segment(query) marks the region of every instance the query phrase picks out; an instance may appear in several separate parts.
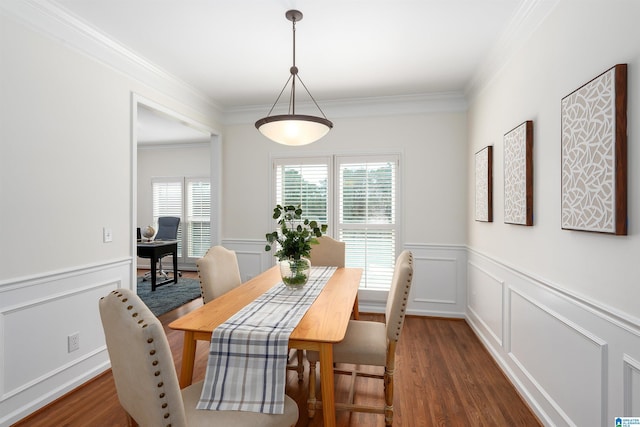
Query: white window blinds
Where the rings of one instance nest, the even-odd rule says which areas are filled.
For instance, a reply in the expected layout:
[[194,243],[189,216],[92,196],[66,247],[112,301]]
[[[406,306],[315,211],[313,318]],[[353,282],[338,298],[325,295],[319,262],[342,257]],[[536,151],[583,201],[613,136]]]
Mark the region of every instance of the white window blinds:
[[282,205],[301,205],[305,217],[326,224],[329,220],[329,159],[322,159],[313,161],[301,159],[288,159],[275,162],[276,203]]
[[397,158],[387,156],[383,158],[373,157],[365,160],[361,157],[355,158],[338,158],[338,238],[346,243],[346,265],[365,269],[360,288],[373,289],[388,289],[392,279],[396,255],[396,240],[398,235],[397,214]]
[[173,216],[181,218],[178,234],[178,255],[182,261],[193,261],[202,256],[211,245],[211,221],[210,217],[211,209],[211,187],[209,178],[198,178],[171,177],[167,178],[152,178],[152,191],[153,221],[157,230],[158,217],[165,216]]
[[210,220],[211,204],[210,196],[211,192],[210,182],[206,180],[191,178],[186,178],[187,192],[186,208],[187,213],[186,218],[188,242],[187,247],[187,253],[188,257],[197,258],[202,257],[210,247],[211,239],[211,224]]
[[[388,289],[392,278],[396,255],[396,248],[399,231],[397,221],[398,169],[399,159],[397,155],[378,156],[344,156],[315,158],[278,159],[274,161],[275,172],[276,204],[302,204],[304,212],[310,218],[329,224],[329,233],[346,244],[346,266],[359,267],[364,270],[361,288],[374,289]],[[334,209],[332,200],[337,200]],[[332,176],[334,169],[336,176]]]

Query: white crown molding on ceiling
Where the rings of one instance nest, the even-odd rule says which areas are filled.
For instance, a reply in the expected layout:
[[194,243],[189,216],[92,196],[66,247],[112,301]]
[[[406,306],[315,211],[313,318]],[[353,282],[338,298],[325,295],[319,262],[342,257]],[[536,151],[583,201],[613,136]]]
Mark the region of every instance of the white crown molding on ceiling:
[[[64,10],[50,0],[1,0],[0,10],[17,19],[31,28],[105,64],[139,82],[163,93],[178,101],[189,105],[193,103],[212,113],[218,122],[231,124],[251,123],[271,106],[250,106],[224,110],[200,91],[142,57]],[[323,108],[330,117],[353,117],[436,112],[463,111],[467,109],[469,99],[474,97],[494,78],[516,49],[522,45],[560,0],[526,0],[499,42],[471,80],[464,93],[451,92],[329,101],[323,101]],[[306,105],[299,105],[303,110]]]
[[560,0],[526,0],[521,6],[487,57],[478,68],[472,77],[464,92],[469,103],[498,76],[500,72],[508,63],[510,59],[534,33],[557,5]]
[[159,91],[177,101],[186,105],[197,105],[205,110],[213,113],[218,120],[222,110],[199,90],[174,76],[74,16],[68,13],[57,5],[47,0],[1,0],[0,5],[0,11],[22,23],[31,29],[57,41],[70,48],[90,58],[102,63],[144,85]]
[[[466,111],[467,103],[463,94],[458,92],[444,92],[438,93],[380,97],[373,97],[342,100],[322,101],[322,110],[327,116],[332,118],[367,117],[440,112],[455,112]],[[229,124],[238,124],[253,123],[255,119],[269,111],[272,105],[254,106],[256,105],[229,109],[223,113],[224,123]],[[312,102],[296,103],[297,113],[317,113],[317,109]]]

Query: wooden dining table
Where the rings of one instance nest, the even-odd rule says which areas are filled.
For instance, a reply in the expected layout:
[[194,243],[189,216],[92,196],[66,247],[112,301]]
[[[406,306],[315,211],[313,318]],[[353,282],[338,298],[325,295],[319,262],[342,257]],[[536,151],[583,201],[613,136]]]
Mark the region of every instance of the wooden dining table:
[[[323,417],[325,426],[336,426],[333,363],[333,344],[343,340],[352,311],[356,317],[359,309],[357,294],[362,272],[361,268],[338,268],[290,335],[289,348],[319,351]],[[180,386],[184,388],[192,383],[196,346],[198,340],[210,341],[214,330],[243,308],[275,285],[282,286],[279,270],[277,266],[271,268],[234,289],[169,324],[169,328],[184,331],[184,338]]]

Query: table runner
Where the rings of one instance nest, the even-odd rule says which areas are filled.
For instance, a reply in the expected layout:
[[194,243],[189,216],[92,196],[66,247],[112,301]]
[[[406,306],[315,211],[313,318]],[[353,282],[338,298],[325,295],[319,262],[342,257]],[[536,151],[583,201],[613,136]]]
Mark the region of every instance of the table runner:
[[289,336],[324,287],[335,271],[337,267],[312,267],[308,283],[301,289],[292,290],[280,282],[255,300],[213,331],[204,383],[197,409],[220,410],[233,410],[280,414],[284,413],[284,400]]

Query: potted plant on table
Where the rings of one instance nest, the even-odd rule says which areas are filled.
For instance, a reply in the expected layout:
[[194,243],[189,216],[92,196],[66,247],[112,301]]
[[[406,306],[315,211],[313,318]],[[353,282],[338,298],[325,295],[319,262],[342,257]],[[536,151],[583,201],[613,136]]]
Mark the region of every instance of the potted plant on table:
[[303,287],[307,282],[311,266],[309,259],[312,244],[318,244],[317,238],[327,231],[327,224],[318,224],[317,221],[307,219],[302,217],[303,211],[301,206],[288,205],[284,206],[278,204],[273,210],[273,219],[277,220],[279,228],[272,232],[266,234],[267,245],[265,247],[265,251],[271,251],[273,245],[277,243],[278,249],[274,254],[278,259],[283,282],[290,287]]

